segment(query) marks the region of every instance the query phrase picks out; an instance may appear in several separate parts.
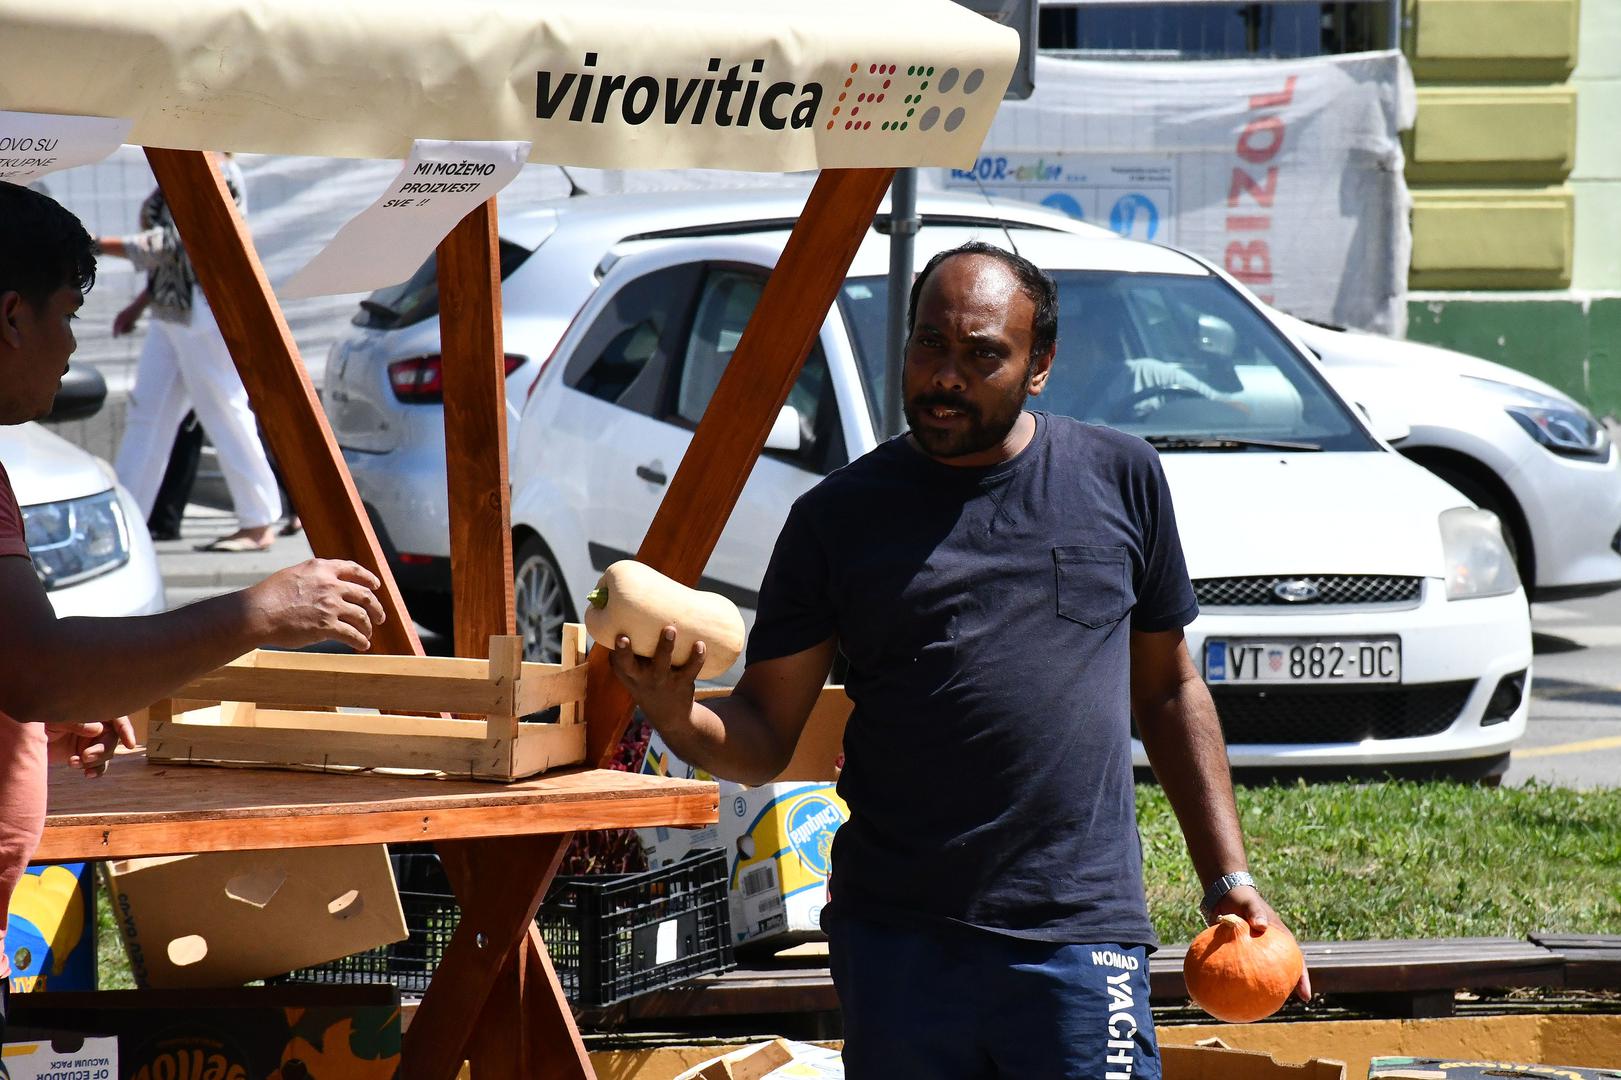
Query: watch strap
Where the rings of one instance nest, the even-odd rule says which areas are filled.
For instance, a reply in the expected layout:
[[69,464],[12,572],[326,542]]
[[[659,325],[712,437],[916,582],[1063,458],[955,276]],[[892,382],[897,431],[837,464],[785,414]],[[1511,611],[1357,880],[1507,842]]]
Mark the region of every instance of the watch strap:
[[1208,923],[1213,917],[1215,907],[1228,892],[1235,888],[1243,886],[1256,887],[1254,878],[1247,871],[1237,871],[1223,875],[1210,884],[1199,906],[1202,915]]

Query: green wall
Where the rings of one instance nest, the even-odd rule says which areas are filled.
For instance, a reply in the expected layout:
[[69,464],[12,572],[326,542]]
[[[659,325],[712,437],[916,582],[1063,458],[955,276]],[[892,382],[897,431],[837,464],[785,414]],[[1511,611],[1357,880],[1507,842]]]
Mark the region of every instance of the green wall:
[[1602,415],[1621,416],[1621,296],[1576,297],[1553,294],[1476,293],[1422,296],[1408,302],[1408,339],[1448,347],[1522,370],[1558,387]]

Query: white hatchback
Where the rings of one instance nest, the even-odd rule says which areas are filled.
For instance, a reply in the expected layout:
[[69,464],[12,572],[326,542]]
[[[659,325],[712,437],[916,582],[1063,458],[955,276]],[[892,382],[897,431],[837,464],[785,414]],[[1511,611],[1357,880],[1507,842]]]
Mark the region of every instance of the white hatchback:
[[[1174,251],[1099,235],[926,224],[918,238],[918,260],[969,239],[1010,244],[1054,275],[1060,290],[1059,358],[1047,391],[1032,406],[1135,432],[1161,449],[1202,614],[1188,629],[1189,646],[1212,689],[1235,765],[1296,768],[1447,762],[1481,774],[1500,769],[1526,722],[1532,648],[1527,603],[1496,519],[1380,441],[1313,364],[1239,289],[1200,262]],[[513,502],[520,618],[540,653],[608,564],[636,550],[787,236],[781,232],[742,238],[676,240],[614,261],[533,385],[517,426]],[[799,494],[882,439],[887,239],[869,235],[707,568],[702,587],[730,595],[751,620],[763,569],[788,508]]]
[[1604,427],[1591,412],[1554,387],[1520,371],[1453,350],[1371,334],[1327,328],[1280,315],[1281,324],[1318,355],[1329,378],[1345,396],[1380,413],[1406,432],[1393,443],[1399,452],[1433,472],[1501,519],[1527,593],[1534,600],[1555,600],[1600,594],[1621,588],[1621,458]]
[[4,465],[23,511],[27,543],[36,570],[58,617],[144,615],[164,610],[165,596],[154,549],[137,506],[118,482],[110,466],[38,424],[0,427],[0,464]]

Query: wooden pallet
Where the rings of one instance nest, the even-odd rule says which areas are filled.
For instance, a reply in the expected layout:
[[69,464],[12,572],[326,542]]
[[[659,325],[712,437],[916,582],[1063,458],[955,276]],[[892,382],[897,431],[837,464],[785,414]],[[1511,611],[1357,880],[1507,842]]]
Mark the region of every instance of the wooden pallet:
[[[182,687],[173,697],[154,704],[147,715],[147,756],[152,763],[279,768],[336,772],[387,772],[407,775],[510,781],[585,761],[583,629],[572,623],[564,628],[562,664],[522,662],[522,638],[512,636],[491,637],[490,660],[434,657],[319,654],[256,650]],[[520,717],[560,706],[557,723],[520,723]],[[375,712],[335,711],[341,708],[379,710]]]

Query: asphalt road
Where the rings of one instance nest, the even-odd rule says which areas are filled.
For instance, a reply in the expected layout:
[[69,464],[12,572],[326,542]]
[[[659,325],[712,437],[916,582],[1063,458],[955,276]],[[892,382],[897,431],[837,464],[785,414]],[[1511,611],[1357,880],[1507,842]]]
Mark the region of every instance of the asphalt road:
[[1532,701],[1528,732],[1515,749],[1505,783],[1522,784],[1532,779],[1568,787],[1621,787],[1621,592],[1581,600],[1533,605],[1534,652]]

